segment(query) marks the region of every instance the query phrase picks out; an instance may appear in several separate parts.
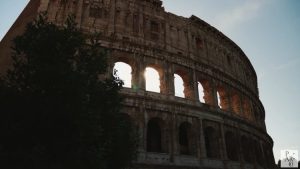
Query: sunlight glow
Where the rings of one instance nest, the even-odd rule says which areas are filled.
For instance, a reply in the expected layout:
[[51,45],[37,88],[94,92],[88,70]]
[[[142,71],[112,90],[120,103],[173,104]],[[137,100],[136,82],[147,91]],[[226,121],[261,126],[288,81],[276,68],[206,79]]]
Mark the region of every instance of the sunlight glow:
[[148,66],[145,70],[145,74],[144,74],[146,82],[146,91],[150,91],[160,93],[160,79],[158,71],[153,68],[149,67]]
[[221,109],[222,108],[221,105],[221,100],[219,92],[217,90],[217,97],[218,105]]
[[132,70],[131,66],[123,62],[116,62],[114,68],[117,72],[116,71],[116,76],[120,78],[124,83],[123,87],[131,88],[131,84],[132,76],[131,74]]
[[201,83],[199,81],[198,83],[198,93],[200,102],[205,103],[204,96],[204,89]]
[[184,92],[184,84],[183,80],[178,74],[174,74],[174,82],[175,92],[175,96],[181,97],[183,98],[185,97]]

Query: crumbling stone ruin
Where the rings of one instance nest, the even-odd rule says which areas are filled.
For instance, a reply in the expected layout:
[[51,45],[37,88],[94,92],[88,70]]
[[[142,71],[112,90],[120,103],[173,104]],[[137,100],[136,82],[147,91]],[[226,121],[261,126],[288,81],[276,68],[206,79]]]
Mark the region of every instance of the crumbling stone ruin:
[[[137,160],[133,162],[135,168],[148,169],[160,168],[164,169],[179,168],[185,169],[196,168],[206,169],[210,168],[247,169],[275,168],[275,164],[272,150],[273,144],[272,138],[266,132],[264,108],[259,98],[256,73],[248,58],[236,44],[212,26],[195,16],[185,18],[165,11],[161,0],[31,0],[0,44],[0,72],[4,72],[11,64],[8,54],[11,39],[22,32],[27,22],[36,17],[39,12],[47,11],[49,20],[59,25],[63,24],[68,14],[75,14],[78,26],[85,34],[99,32],[103,35],[101,39],[102,46],[110,49],[108,74],[112,73],[115,63],[120,62],[125,63],[132,68],[130,86],[124,88],[121,93],[125,96],[123,112],[128,114],[135,123],[140,134],[139,153]],[[145,68],[154,68],[159,75],[159,92],[148,91],[146,87],[147,81],[144,75]],[[175,96],[174,73],[183,79],[184,89],[182,97]]]

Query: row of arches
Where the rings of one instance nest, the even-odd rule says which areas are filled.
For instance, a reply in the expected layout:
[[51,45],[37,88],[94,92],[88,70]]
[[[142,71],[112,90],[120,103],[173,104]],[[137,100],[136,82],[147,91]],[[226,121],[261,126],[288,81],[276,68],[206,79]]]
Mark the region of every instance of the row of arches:
[[[168,133],[166,133],[167,130],[163,120],[159,118],[153,118],[148,121],[147,126],[147,147],[146,145],[147,152],[149,152],[168,153],[168,147],[166,144],[166,137],[168,137]],[[192,129],[192,125],[188,122],[182,122],[178,127],[177,140],[178,145],[179,153],[185,155],[196,155],[196,153],[194,149],[196,142],[194,134],[195,134]]]
[[[151,67],[146,67],[144,75],[146,81],[145,88],[146,86],[146,91],[150,91],[159,93],[161,92],[160,87],[161,84],[160,79],[160,75],[158,71],[155,68]],[[123,87],[131,88],[132,86],[132,69],[130,65],[126,63],[122,62],[116,62],[114,66],[114,70],[116,70],[116,76],[118,76],[124,82]],[[174,78],[175,96],[185,98],[185,88],[184,81],[181,75],[174,73]],[[204,96],[204,89],[201,83],[199,82],[198,81],[199,100],[204,103],[205,103]]]
[[[263,166],[266,160],[270,160],[269,157],[269,150],[264,146],[257,140],[251,137],[244,135],[239,135],[235,132],[227,129],[224,133],[224,139],[219,129],[209,125],[203,127],[203,134],[205,145],[206,158],[220,159],[224,158],[222,155],[222,148],[224,148],[226,153],[227,158],[232,161],[244,161],[250,163],[257,163]],[[168,134],[166,131],[170,131],[167,127],[163,120],[159,118],[151,118],[147,124],[147,136],[146,140],[147,148],[147,152],[168,153],[168,147],[167,143],[165,139]],[[180,123],[177,127],[177,133],[174,135],[177,135],[178,153],[184,155],[189,155],[196,156],[200,146],[197,146],[197,137],[200,135],[198,130],[194,130],[195,126],[189,122],[185,121]],[[223,145],[222,143],[223,138],[225,144]]]
[[[178,97],[187,98],[192,98],[196,96],[199,101],[208,105],[217,106],[221,109],[233,112],[237,115],[245,118],[249,120],[260,119],[260,117],[255,117],[253,106],[249,98],[241,94],[237,91],[233,90],[228,91],[225,87],[220,84],[216,85],[212,85],[210,81],[205,79],[198,79],[195,87],[189,76],[185,71],[179,69],[174,71],[173,78],[174,95]],[[143,76],[145,80],[145,90],[150,92],[163,93],[163,94],[167,93],[165,87],[166,89],[167,84],[166,80],[164,76],[164,71],[158,66],[152,65],[145,68]],[[135,87],[132,83],[133,79],[132,74],[133,71],[131,66],[124,62],[115,62],[114,69],[116,72],[115,76],[118,76],[124,83],[123,87],[130,88]],[[258,113],[255,114],[258,115]]]

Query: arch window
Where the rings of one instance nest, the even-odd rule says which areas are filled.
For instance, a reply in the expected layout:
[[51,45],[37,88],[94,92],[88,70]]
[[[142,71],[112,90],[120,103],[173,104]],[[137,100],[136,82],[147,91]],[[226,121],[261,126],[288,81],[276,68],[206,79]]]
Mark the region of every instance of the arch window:
[[203,86],[199,81],[198,83],[198,90],[199,100],[200,102],[205,103],[205,102],[204,95],[205,97],[204,91],[205,93]]
[[229,106],[229,102],[226,91],[221,85],[219,88],[218,86],[217,93],[217,98],[218,104],[217,104],[221,109],[228,110]]
[[245,136],[243,136],[241,141],[242,145],[243,158],[244,160],[245,161],[250,163],[254,162],[255,155],[254,153],[256,152],[253,152],[254,147],[253,145],[253,141]]
[[240,97],[237,93],[233,93],[232,98],[232,107],[233,111],[237,114],[240,114],[241,112],[241,101]]
[[147,67],[145,71],[146,88],[146,91],[150,91],[160,93],[160,77],[158,71],[156,69],[149,67]]
[[250,160],[249,161],[248,148],[248,139],[244,136],[240,139],[243,139],[241,141],[242,145],[242,149],[243,157],[244,161],[245,161],[249,162]]
[[243,101],[243,114],[244,114],[246,119],[251,120],[252,120],[253,116],[252,118],[252,114],[251,109],[250,102],[247,98],[244,98]]
[[247,139],[244,135],[242,138],[241,144],[242,143],[243,158],[245,162],[246,161],[249,162],[250,160],[249,161],[248,148],[248,137]]
[[238,154],[238,148],[239,148],[237,140],[235,136],[232,132],[226,132],[225,137],[226,149],[228,158],[231,160],[236,161],[238,161],[239,157],[238,156],[239,152]]
[[219,138],[217,133],[215,129],[211,127],[206,127],[204,131],[205,137],[205,142],[207,157],[210,158],[219,158],[220,155],[219,150]]
[[175,92],[175,96],[184,98],[185,97],[184,90],[184,82],[181,76],[177,74],[174,74],[174,82]]
[[147,151],[150,152],[162,152],[162,145],[161,147],[162,140],[161,142],[162,137],[160,124],[158,119],[150,119],[147,125]]
[[192,138],[191,131],[191,125],[187,122],[183,122],[185,123],[180,124],[179,129],[179,140],[180,150],[180,154],[190,155],[191,153],[191,142],[190,138]]
[[116,71],[116,74],[113,75],[119,78],[124,82],[123,87],[130,88],[131,88],[132,82],[131,84],[132,78],[132,70],[131,66],[123,62],[116,62],[114,66],[114,71]]
[[[201,85],[200,87],[198,83],[198,89],[200,103],[201,102],[211,105],[214,105],[214,99],[212,93],[212,88],[211,84],[208,80],[204,79],[201,79],[197,82],[201,84]],[[200,100],[202,99],[203,101]]]

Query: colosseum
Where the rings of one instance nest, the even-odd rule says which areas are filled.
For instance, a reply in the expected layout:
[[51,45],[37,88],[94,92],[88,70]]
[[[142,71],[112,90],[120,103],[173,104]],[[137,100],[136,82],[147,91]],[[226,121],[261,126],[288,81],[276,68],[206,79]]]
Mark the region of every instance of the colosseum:
[[[129,79],[121,92],[125,97],[123,111],[131,117],[137,126],[140,136],[137,159],[133,162],[134,168],[143,169],[152,169],[156,168],[167,169],[175,168],[182,169],[213,169],[265,169],[275,168],[274,156],[272,151],[273,143],[272,139],[266,132],[264,107],[259,98],[256,73],[248,58],[236,44],[218,30],[196,16],[185,18],[165,11],[161,0],[31,0],[0,44],[0,68],[1,73],[8,68],[10,61],[7,57],[11,39],[22,32],[27,22],[36,17],[39,12],[47,11],[48,19],[58,25],[62,25],[68,14],[75,14],[78,27],[85,33],[102,32],[101,45],[110,49],[108,75],[112,72],[116,64],[123,64],[130,68]],[[155,85],[153,80],[145,78],[144,73],[148,68],[157,73],[157,90],[150,90],[148,85]],[[176,78],[183,81],[182,92],[175,82]]]

